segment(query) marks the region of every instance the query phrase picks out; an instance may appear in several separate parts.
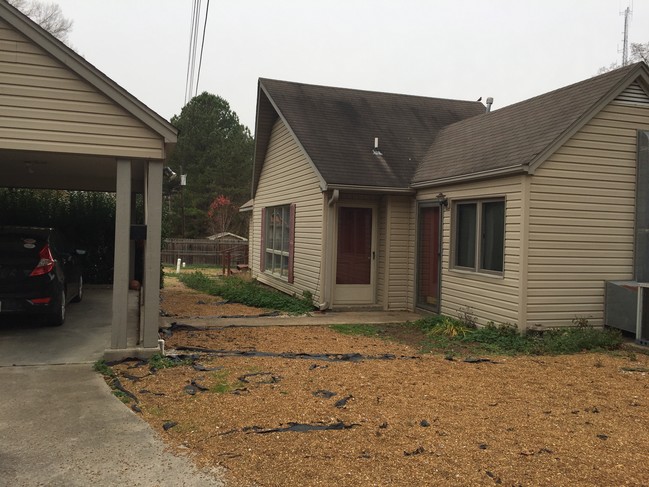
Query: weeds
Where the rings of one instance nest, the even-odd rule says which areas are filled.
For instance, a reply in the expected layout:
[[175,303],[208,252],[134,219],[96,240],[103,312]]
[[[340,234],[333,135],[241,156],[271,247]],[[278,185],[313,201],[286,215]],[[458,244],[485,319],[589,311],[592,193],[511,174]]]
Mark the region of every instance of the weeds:
[[122,403],[126,404],[130,403],[131,399],[128,395],[121,391],[116,389],[112,389],[112,394],[119,399]]
[[95,362],[92,369],[106,377],[110,378],[115,377],[115,374],[111,368],[107,365],[105,360],[102,359]]
[[156,369],[162,369],[175,367],[185,365],[192,365],[192,359],[186,359],[182,360],[169,357],[163,355],[158,353],[154,355],[148,360],[148,364]]
[[337,332],[348,335],[353,335],[366,336],[371,337],[379,335],[381,330],[373,325],[363,324],[343,324],[339,325],[331,325],[329,328]]
[[461,321],[455,320],[449,317],[443,317],[442,321],[438,323],[429,330],[427,334],[436,335],[440,335],[451,338],[459,337],[460,336],[465,337],[471,328],[467,326]]
[[427,351],[437,351],[448,354],[456,354],[460,350],[470,353],[486,353],[512,355],[524,354],[539,355],[552,355],[577,353],[583,351],[599,351],[617,349],[622,343],[622,337],[618,331],[607,329],[598,329],[588,325],[587,319],[578,319],[575,327],[531,332],[523,334],[512,324],[500,324],[490,323],[486,326],[474,328],[467,327],[464,321],[445,316],[430,316],[413,323],[427,335],[428,342],[423,349]]
[[213,393],[222,394],[228,393],[236,389],[243,387],[243,383],[239,381],[232,383],[228,382],[229,371],[224,370],[216,372],[211,375],[215,378],[215,383],[209,387],[209,391]]
[[314,310],[311,293],[305,293],[302,298],[292,297],[276,290],[266,287],[255,281],[247,281],[236,276],[221,276],[213,279],[200,272],[195,272],[190,274],[183,274],[179,276],[180,281],[189,287],[204,293],[221,297],[229,301],[255,307],[284,311],[294,314],[303,314]]
[[589,320],[587,317],[579,316],[574,316],[576,317],[571,320],[573,325],[580,328],[585,328],[590,326],[589,324]]

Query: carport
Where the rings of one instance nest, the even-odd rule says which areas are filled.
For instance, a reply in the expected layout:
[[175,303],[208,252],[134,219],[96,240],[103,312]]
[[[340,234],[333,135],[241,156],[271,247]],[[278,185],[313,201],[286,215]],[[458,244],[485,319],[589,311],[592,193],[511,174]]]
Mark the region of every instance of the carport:
[[[0,187],[102,191],[116,193],[116,217],[111,336],[105,355],[110,359],[128,356],[147,356],[157,351],[159,304],[159,288],[163,169],[165,158],[178,139],[175,128],[80,56],[5,2],[0,1]],[[135,229],[145,239],[143,283],[139,294],[140,318],[128,321],[129,279],[133,276],[135,247],[130,235]],[[144,195],[144,225],[131,228],[135,199],[137,193]]]

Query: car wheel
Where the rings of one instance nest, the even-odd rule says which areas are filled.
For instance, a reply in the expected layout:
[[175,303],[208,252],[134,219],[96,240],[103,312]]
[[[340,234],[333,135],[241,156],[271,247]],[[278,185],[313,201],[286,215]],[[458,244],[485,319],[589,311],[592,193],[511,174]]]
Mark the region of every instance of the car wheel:
[[78,294],[72,300],[72,302],[79,302],[82,300],[83,296],[83,280],[82,276],[79,276],[79,281]]
[[51,326],[60,326],[65,322],[66,297],[65,290],[61,290],[61,304],[57,307],[49,318],[48,323]]

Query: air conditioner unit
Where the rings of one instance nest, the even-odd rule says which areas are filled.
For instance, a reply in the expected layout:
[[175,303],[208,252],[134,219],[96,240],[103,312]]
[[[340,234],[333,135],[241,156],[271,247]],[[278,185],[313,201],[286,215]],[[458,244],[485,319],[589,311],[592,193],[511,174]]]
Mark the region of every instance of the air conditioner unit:
[[649,283],[633,281],[607,281],[605,291],[605,321],[606,325],[635,335],[636,344],[649,345]]

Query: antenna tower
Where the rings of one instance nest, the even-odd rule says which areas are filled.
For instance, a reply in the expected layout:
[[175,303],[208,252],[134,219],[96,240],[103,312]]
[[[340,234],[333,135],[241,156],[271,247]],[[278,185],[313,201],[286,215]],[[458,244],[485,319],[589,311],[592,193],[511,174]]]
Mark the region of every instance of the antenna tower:
[[619,14],[624,16],[624,27],[623,48],[622,52],[623,56],[622,61],[622,66],[628,65],[628,40],[629,22],[631,18],[632,14],[632,8],[629,5],[624,11]]

